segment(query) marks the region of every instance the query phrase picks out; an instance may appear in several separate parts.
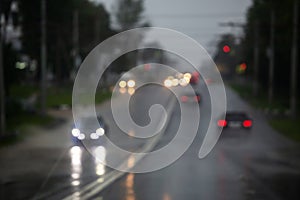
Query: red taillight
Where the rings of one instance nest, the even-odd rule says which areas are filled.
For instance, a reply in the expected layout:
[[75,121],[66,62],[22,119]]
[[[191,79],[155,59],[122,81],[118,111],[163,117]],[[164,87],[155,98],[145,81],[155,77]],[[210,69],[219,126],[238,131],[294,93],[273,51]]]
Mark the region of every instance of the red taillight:
[[196,71],[195,70],[192,74],[192,76],[193,76],[198,78],[200,74]]
[[181,99],[182,102],[187,102],[188,101],[188,97],[186,96],[182,96]]
[[195,96],[195,98],[194,98],[196,102],[199,102],[200,100],[200,96]]
[[243,125],[245,128],[248,128],[252,126],[252,121],[250,120],[244,120]]
[[218,126],[221,127],[225,127],[227,125],[227,121],[225,120],[219,120],[218,122]]

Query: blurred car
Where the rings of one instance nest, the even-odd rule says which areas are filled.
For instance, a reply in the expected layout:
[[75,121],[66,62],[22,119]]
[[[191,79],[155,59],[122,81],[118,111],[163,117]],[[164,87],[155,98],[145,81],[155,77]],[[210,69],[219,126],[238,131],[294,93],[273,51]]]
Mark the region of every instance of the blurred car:
[[133,95],[135,93],[136,85],[135,77],[132,73],[128,72],[127,73],[123,73],[123,74],[118,84],[119,88],[119,92],[122,94],[124,94],[128,93],[129,95]]
[[108,133],[108,128],[106,124],[101,116],[97,116],[98,123],[93,123],[92,117],[85,117],[81,118],[77,124],[77,125],[74,124],[71,131],[72,141],[74,145],[82,145],[83,140],[85,142],[92,143],[96,145],[101,144],[101,139],[103,135]]
[[190,93],[182,95],[180,99],[182,101],[180,102],[186,103],[193,102],[200,103],[201,99],[201,97],[199,93],[195,92],[196,93]]
[[196,71],[195,70],[192,74],[191,72],[190,84],[194,85],[198,84],[200,78],[200,74]]
[[219,119],[217,123],[219,127],[228,128],[243,128],[248,129],[252,128],[253,124],[253,120],[244,112],[227,112],[225,116],[225,119]]

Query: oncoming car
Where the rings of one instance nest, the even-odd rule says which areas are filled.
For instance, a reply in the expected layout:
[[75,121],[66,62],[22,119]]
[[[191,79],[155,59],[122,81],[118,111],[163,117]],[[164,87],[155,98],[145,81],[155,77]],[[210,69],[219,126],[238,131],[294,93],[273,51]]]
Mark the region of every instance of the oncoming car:
[[83,141],[93,145],[99,145],[103,142],[102,137],[108,132],[108,128],[106,124],[101,116],[97,116],[97,119],[98,123],[93,123],[92,117],[84,117],[80,119],[78,123],[73,125],[72,128],[71,133],[72,141],[74,145],[82,145]]

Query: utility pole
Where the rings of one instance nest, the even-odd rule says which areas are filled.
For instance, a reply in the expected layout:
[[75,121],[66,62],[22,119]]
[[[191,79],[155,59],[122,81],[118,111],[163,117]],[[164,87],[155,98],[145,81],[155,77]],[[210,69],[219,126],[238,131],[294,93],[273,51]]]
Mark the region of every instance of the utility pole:
[[241,28],[245,26],[245,24],[236,22],[223,22],[218,24],[220,25],[218,26],[229,27],[231,28],[231,32],[234,32],[234,28]]
[[47,62],[46,37],[47,39],[46,32],[46,0],[42,0],[41,3],[41,53],[41,89],[40,87],[41,91],[41,114],[44,115],[46,114],[46,86],[47,88],[46,81]]
[[254,61],[253,65],[254,69],[253,83],[253,87],[252,90],[253,96],[258,96],[258,83],[259,65],[259,24],[257,20],[256,19],[254,26]]
[[76,69],[77,71],[78,63],[79,46],[79,15],[77,10],[76,9],[73,13],[73,63],[74,69]]
[[271,14],[271,22],[270,39],[269,56],[269,76],[268,93],[268,99],[270,105],[273,101],[274,93],[274,57],[274,41],[275,35],[274,31],[275,21],[275,13],[274,9],[272,9]]
[[291,115],[294,119],[297,115],[297,73],[298,56],[297,58],[298,50],[298,0],[294,0],[294,11],[293,30],[293,40],[292,45],[291,72],[290,76],[291,76],[290,95],[290,107]]
[[100,25],[100,17],[99,12],[96,13],[95,24],[95,45],[98,45],[100,41],[100,28],[101,30]]
[[0,14],[0,136],[6,135],[5,134],[6,129],[5,110],[5,98],[4,75],[3,56],[3,48],[2,50],[3,45],[4,31],[5,27],[5,23],[4,16]]
[[[230,27],[232,33],[233,33],[237,32],[234,30],[237,28],[241,28],[245,27],[245,24],[236,22],[223,22],[218,24],[220,25],[218,26],[225,27]],[[235,35],[235,38],[241,38],[237,35]]]

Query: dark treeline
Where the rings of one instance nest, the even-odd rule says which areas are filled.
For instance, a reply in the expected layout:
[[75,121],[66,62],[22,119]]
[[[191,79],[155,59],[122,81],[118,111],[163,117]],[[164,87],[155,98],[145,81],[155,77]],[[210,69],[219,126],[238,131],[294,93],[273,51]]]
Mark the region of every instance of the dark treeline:
[[[294,4],[294,0],[288,0],[284,1],[276,0],[253,0],[252,6],[248,9],[246,19],[246,25],[239,25],[245,31],[241,39],[231,34],[227,34],[223,36],[218,44],[218,51],[215,57],[216,63],[222,65],[228,65],[228,70],[234,73],[237,65],[243,62],[247,63],[247,71],[243,74],[252,79],[254,74],[254,50],[256,42],[258,42],[259,51],[258,72],[258,78],[260,94],[267,92],[269,85],[269,65],[270,61],[269,57],[270,53],[271,17],[271,13],[274,12],[274,83],[274,97],[289,97],[291,80],[291,64],[293,37]],[[229,44],[232,48],[230,53],[224,53],[222,48],[225,44]],[[300,71],[298,68],[298,77],[300,77]]]
[[255,23],[257,23],[258,29],[258,37],[260,53],[259,56],[259,82],[262,87],[266,88],[268,83],[268,72],[269,66],[268,49],[270,45],[271,15],[273,9],[275,18],[274,23],[274,56],[275,60],[274,73],[274,89],[275,87],[277,92],[288,94],[290,83],[291,56],[293,24],[294,15],[293,10],[294,0],[278,1],[280,0],[254,0],[252,5],[248,11],[247,16],[247,23],[245,29],[245,37],[242,43],[245,59],[248,60],[252,67],[253,64],[253,50],[255,42]]
[[[0,0],[0,22],[1,32],[0,36],[3,59],[0,65],[4,72],[0,74],[0,84],[3,88],[0,99],[0,105],[5,105],[0,108],[0,137],[5,128],[5,117],[14,116],[21,112],[21,107],[29,107],[22,105],[30,101],[32,97],[38,96],[35,101],[45,102],[45,98],[40,98],[41,91],[45,91],[42,85],[53,86],[68,88],[71,84],[81,63],[90,51],[100,43],[111,36],[126,29],[144,26],[148,24],[143,17],[144,5],[144,0],[114,0],[114,9],[112,13],[108,12],[104,5],[91,0]],[[41,63],[42,58],[41,54],[42,34],[42,2],[45,2],[46,36],[46,81],[41,81]],[[130,63],[127,58],[122,58],[118,63],[111,67],[112,73],[120,73],[126,70],[126,63]],[[34,104],[34,110],[38,110],[38,105]]]
[[[46,1],[47,13],[47,51],[48,59],[47,57],[48,70],[52,71],[58,81],[68,78],[72,69],[74,64],[72,59],[75,48],[73,38],[75,29],[79,37],[77,47],[79,50],[78,54],[82,57],[86,56],[88,52],[100,42],[112,34],[112,30],[110,28],[110,17],[108,13],[102,5],[97,5],[85,0],[75,0],[53,1]],[[40,10],[41,4],[41,0],[30,0],[28,1],[20,1],[20,10],[22,18],[21,22],[22,32],[22,42],[23,46],[22,51],[38,61],[40,60],[41,16]],[[74,25],[74,20],[76,13],[78,16],[78,20]]]
[[[86,0],[66,0],[62,1],[54,0],[46,0],[46,14],[47,54],[47,71],[52,74],[56,82],[60,82],[69,79],[74,68],[74,52],[82,59],[97,45],[101,42],[114,34],[127,29],[132,28],[150,25],[143,18],[144,5],[143,1],[125,0],[115,0],[113,13],[109,13],[102,4],[97,4],[92,1]],[[13,69],[16,62],[20,61],[20,57],[25,55],[31,61],[35,61],[37,70],[34,76],[37,82],[40,76],[41,36],[41,0],[28,0],[24,1],[18,0],[0,0],[0,13],[6,17],[6,23],[10,20],[12,15],[11,6],[16,1],[18,5],[18,10],[13,13],[13,18],[14,28],[20,27],[22,33],[19,39],[21,43],[21,48],[17,49],[12,49],[10,42],[5,44],[6,52],[10,55],[6,55],[4,59],[5,77],[10,77],[6,79],[6,87],[19,81],[20,79],[16,78],[12,81],[12,77],[17,77],[20,71]],[[78,34],[78,39],[74,42],[74,34]],[[118,73],[123,69],[114,68]]]

